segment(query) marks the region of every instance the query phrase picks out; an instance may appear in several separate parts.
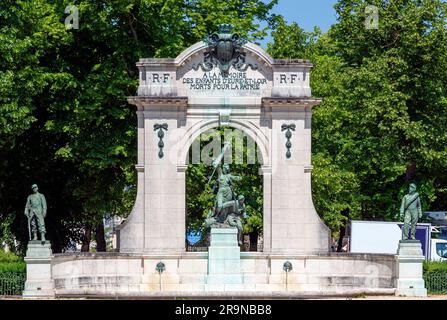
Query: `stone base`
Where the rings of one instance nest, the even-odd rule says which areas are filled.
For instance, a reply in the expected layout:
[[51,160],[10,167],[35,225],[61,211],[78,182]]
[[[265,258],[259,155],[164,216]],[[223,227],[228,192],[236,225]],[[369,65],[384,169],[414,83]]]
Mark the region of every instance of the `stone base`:
[[208,274],[206,278],[206,283],[205,290],[210,291],[210,290],[215,291],[221,289],[225,292],[225,285],[233,285],[242,284],[242,280],[240,256],[240,249],[237,240],[237,234],[238,232],[236,228],[211,228],[211,243],[208,252]]
[[52,256],[51,245],[49,241],[41,242],[43,241],[30,241],[27,250],[25,258],[27,273],[27,278],[25,284],[25,289],[23,293],[23,298],[50,298],[55,296],[54,287],[54,282],[51,275],[51,260]]
[[[177,255],[131,255],[107,252],[109,253],[74,253],[54,254],[51,261],[56,296],[61,297],[118,297],[154,297],[158,296],[173,297],[262,297],[275,296],[282,297],[308,295],[318,296],[323,294],[327,296],[369,294],[395,294],[396,286],[397,259],[395,255],[336,253],[324,255],[275,255],[257,252],[240,252],[240,271],[243,283],[221,284],[226,281],[216,273],[214,278],[222,283],[214,283],[208,272],[209,265],[208,252],[188,252]],[[161,260],[167,269],[160,276],[155,267]],[[291,262],[293,266],[287,277],[283,267],[285,261]],[[234,273],[228,278],[235,277]]]
[[400,240],[397,255],[398,270],[397,275],[397,286],[396,294],[397,296],[420,297],[427,297],[427,292],[423,278],[423,268],[422,264],[425,259],[423,255],[420,241],[416,240]]
[[395,294],[396,296],[409,297],[427,297],[427,289],[423,288],[425,289],[397,289]]
[[418,297],[426,297],[427,295],[427,290],[425,287],[424,280],[422,279],[415,279],[413,280],[409,279],[405,279],[401,280],[399,279],[397,283],[397,287],[396,294],[397,296]]

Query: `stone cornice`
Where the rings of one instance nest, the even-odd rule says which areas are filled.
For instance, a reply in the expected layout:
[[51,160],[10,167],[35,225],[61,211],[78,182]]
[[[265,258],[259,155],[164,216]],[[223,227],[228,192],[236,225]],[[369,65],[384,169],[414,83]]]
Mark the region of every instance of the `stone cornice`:
[[[186,49],[176,58],[142,58],[136,63],[137,67],[178,67],[183,65],[190,59],[200,53],[204,52],[209,46],[203,42],[199,42]],[[273,59],[264,49],[253,43],[248,42],[243,47],[246,52],[250,53],[263,63],[263,64],[278,68],[295,66],[309,68],[313,66],[309,60],[303,59]]]
[[263,106],[268,107],[309,107],[311,108],[321,103],[322,99],[310,97],[299,97],[295,98],[285,97],[284,98],[280,97],[266,97],[262,98],[262,102]]
[[149,106],[162,106],[173,107],[171,106],[178,107],[186,107],[188,102],[188,97],[153,97],[133,96],[128,98],[128,103],[136,106],[139,108],[143,108]]
[[309,68],[313,67],[312,62],[311,64],[310,60],[302,59],[274,59],[274,61],[272,65],[276,67],[280,67],[284,66],[287,67],[294,66],[309,67]]

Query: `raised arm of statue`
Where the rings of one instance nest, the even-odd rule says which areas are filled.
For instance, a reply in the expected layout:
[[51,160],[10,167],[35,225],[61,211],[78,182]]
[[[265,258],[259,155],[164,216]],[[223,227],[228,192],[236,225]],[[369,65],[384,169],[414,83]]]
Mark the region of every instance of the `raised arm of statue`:
[[213,160],[212,165],[215,169],[216,168],[220,165],[221,161],[223,158],[226,151],[231,145],[229,142],[226,142],[224,145],[224,146],[219,155]]
[[210,177],[209,178],[208,182],[209,184],[217,168],[219,176],[221,173],[221,161],[223,158],[226,151],[231,145],[230,143],[226,142],[222,150],[218,156],[213,160],[212,165],[214,168],[214,169]]
[[231,179],[234,181],[241,181],[242,179],[242,177],[240,176],[235,175],[231,175]]

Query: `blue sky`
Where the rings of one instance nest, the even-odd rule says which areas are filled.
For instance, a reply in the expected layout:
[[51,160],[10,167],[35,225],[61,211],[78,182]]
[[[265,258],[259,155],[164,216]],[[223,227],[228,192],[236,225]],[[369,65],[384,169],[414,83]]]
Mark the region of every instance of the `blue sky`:
[[[333,7],[337,0],[279,0],[277,5],[273,8],[273,13],[283,15],[288,23],[297,22],[300,27],[307,31],[313,30],[314,26],[319,26],[323,32],[326,32],[332,24],[336,23],[336,18],[335,11]],[[269,37],[261,42],[261,46],[265,48],[267,42],[271,39]]]

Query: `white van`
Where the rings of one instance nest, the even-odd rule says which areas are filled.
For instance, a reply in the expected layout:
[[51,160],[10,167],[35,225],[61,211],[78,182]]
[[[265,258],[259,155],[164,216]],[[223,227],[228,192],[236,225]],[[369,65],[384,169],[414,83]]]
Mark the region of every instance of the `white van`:
[[437,261],[447,261],[447,240],[443,239],[431,239],[431,251],[430,260]]
[[[376,253],[395,254],[402,235],[402,230],[403,222],[365,221],[357,221],[350,221],[348,234],[350,235],[349,244],[349,251],[355,253]],[[417,227],[416,238],[421,241],[423,251],[427,260],[438,261],[447,261],[447,240],[443,239],[431,238],[432,229],[431,224],[425,223],[418,223]]]

